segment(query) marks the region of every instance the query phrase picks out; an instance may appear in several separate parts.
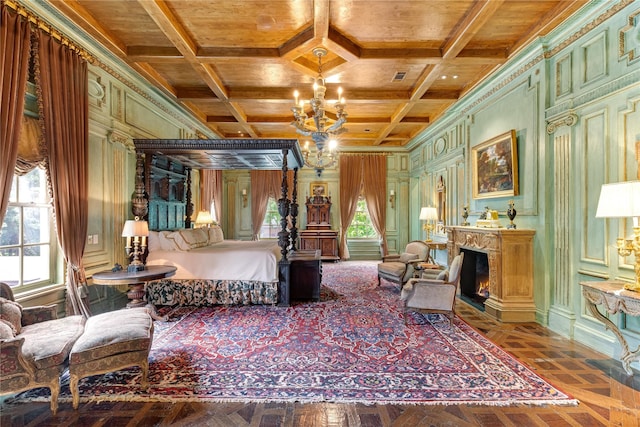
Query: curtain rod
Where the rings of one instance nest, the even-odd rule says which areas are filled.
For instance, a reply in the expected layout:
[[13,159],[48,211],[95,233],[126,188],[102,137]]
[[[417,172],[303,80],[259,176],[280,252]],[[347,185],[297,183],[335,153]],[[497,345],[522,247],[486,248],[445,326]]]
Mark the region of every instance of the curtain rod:
[[45,21],[39,16],[29,10],[15,0],[1,0],[8,8],[14,10],[17,14],[26,18],[28,22],[35,24],[35,27],[44,31],[76,53],[88,62],[90,63],[94,63],[95,59],[89,52],[64,34],[52,25]]

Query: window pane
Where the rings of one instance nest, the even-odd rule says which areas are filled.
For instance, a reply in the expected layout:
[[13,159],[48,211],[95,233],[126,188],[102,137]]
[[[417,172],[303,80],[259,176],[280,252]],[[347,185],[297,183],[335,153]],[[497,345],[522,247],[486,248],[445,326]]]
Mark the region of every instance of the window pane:
[[23,282],[25,284],[42,281],[48,281],[50,277],[50,258],[49,245],[39,245],[35,246],[25,247]]
[[17,200],[17,177],[14,175],[12,182],[10,193],[9,202],[16,202]]
[[41,207],[24,207],[24,244],[43,243],[47,243],[49,240],[49,209]]
[[356,211],[353,219],[347,230],[347,238],[376,238],[377,234],[374,229],[369,215],[364,198],[360,198],[358,201]]
[[0,250],[0,281],[8,284],[13,287],[19,283],[20,273],[20,248],[13,248],[9,249]]
[[277,238],[280,230],[280,215],[278,209],[277,203],[275,199],[271,197],[268,202],[267,209],[260,233],[260,238]]
[[17,207],[8,206],[0,231],[0,246],[17,245],[20,243],[19,226],[20,220],[19,216],[21,210]]
[[46,203],[47,198],[45,173],[41,168],[36,168],[24,176],[19,177],[18,182],[18,203]]

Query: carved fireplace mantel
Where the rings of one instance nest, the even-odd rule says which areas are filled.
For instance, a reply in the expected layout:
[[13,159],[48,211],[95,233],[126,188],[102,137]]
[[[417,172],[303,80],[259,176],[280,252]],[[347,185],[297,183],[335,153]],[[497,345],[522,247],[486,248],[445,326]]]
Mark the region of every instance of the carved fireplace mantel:
[[464,249],[487,254],[489,269],[489,297],[485,302],[485,312],[503,322],[524,322],[535,321],[536,308],[533,298],[533,238],[536,230],[496,228],[462,227],[447,227],[449,262]]

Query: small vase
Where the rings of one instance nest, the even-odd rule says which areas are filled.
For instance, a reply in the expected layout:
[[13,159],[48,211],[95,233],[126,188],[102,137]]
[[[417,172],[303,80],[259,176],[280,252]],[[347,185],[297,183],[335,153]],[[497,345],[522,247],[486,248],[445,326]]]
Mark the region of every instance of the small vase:
[[506,227],[509,229],[516,229],[516,226],[513,221],[516,216],[517,212],[515,208],[514,209],[514,205],[513,201],[509,201],[509,207],[507,211],[507,215],[510,220],[510,224]]
[[463,211],[462,215],[463,221],[462,226],[468,226],[471,224],[467,221],[468,215],[469,217],[468,207],[464,206],[466,207],[463,207]]

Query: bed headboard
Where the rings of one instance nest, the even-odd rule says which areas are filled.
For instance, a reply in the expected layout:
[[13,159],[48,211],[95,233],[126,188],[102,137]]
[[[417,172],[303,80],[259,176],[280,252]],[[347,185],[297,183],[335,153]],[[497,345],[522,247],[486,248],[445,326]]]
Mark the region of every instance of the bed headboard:
[[148,193],[148,221],[150,230],[173,230],[185,228],[189,228],[191,219],[190,218],[193,211],[191,203],[187,204],[187,190],[190,186],[190,170],[183,165],[166,157],[158,155],[153,155],[145,159],[147,174],[146,178],[147,182],[145,186]]

